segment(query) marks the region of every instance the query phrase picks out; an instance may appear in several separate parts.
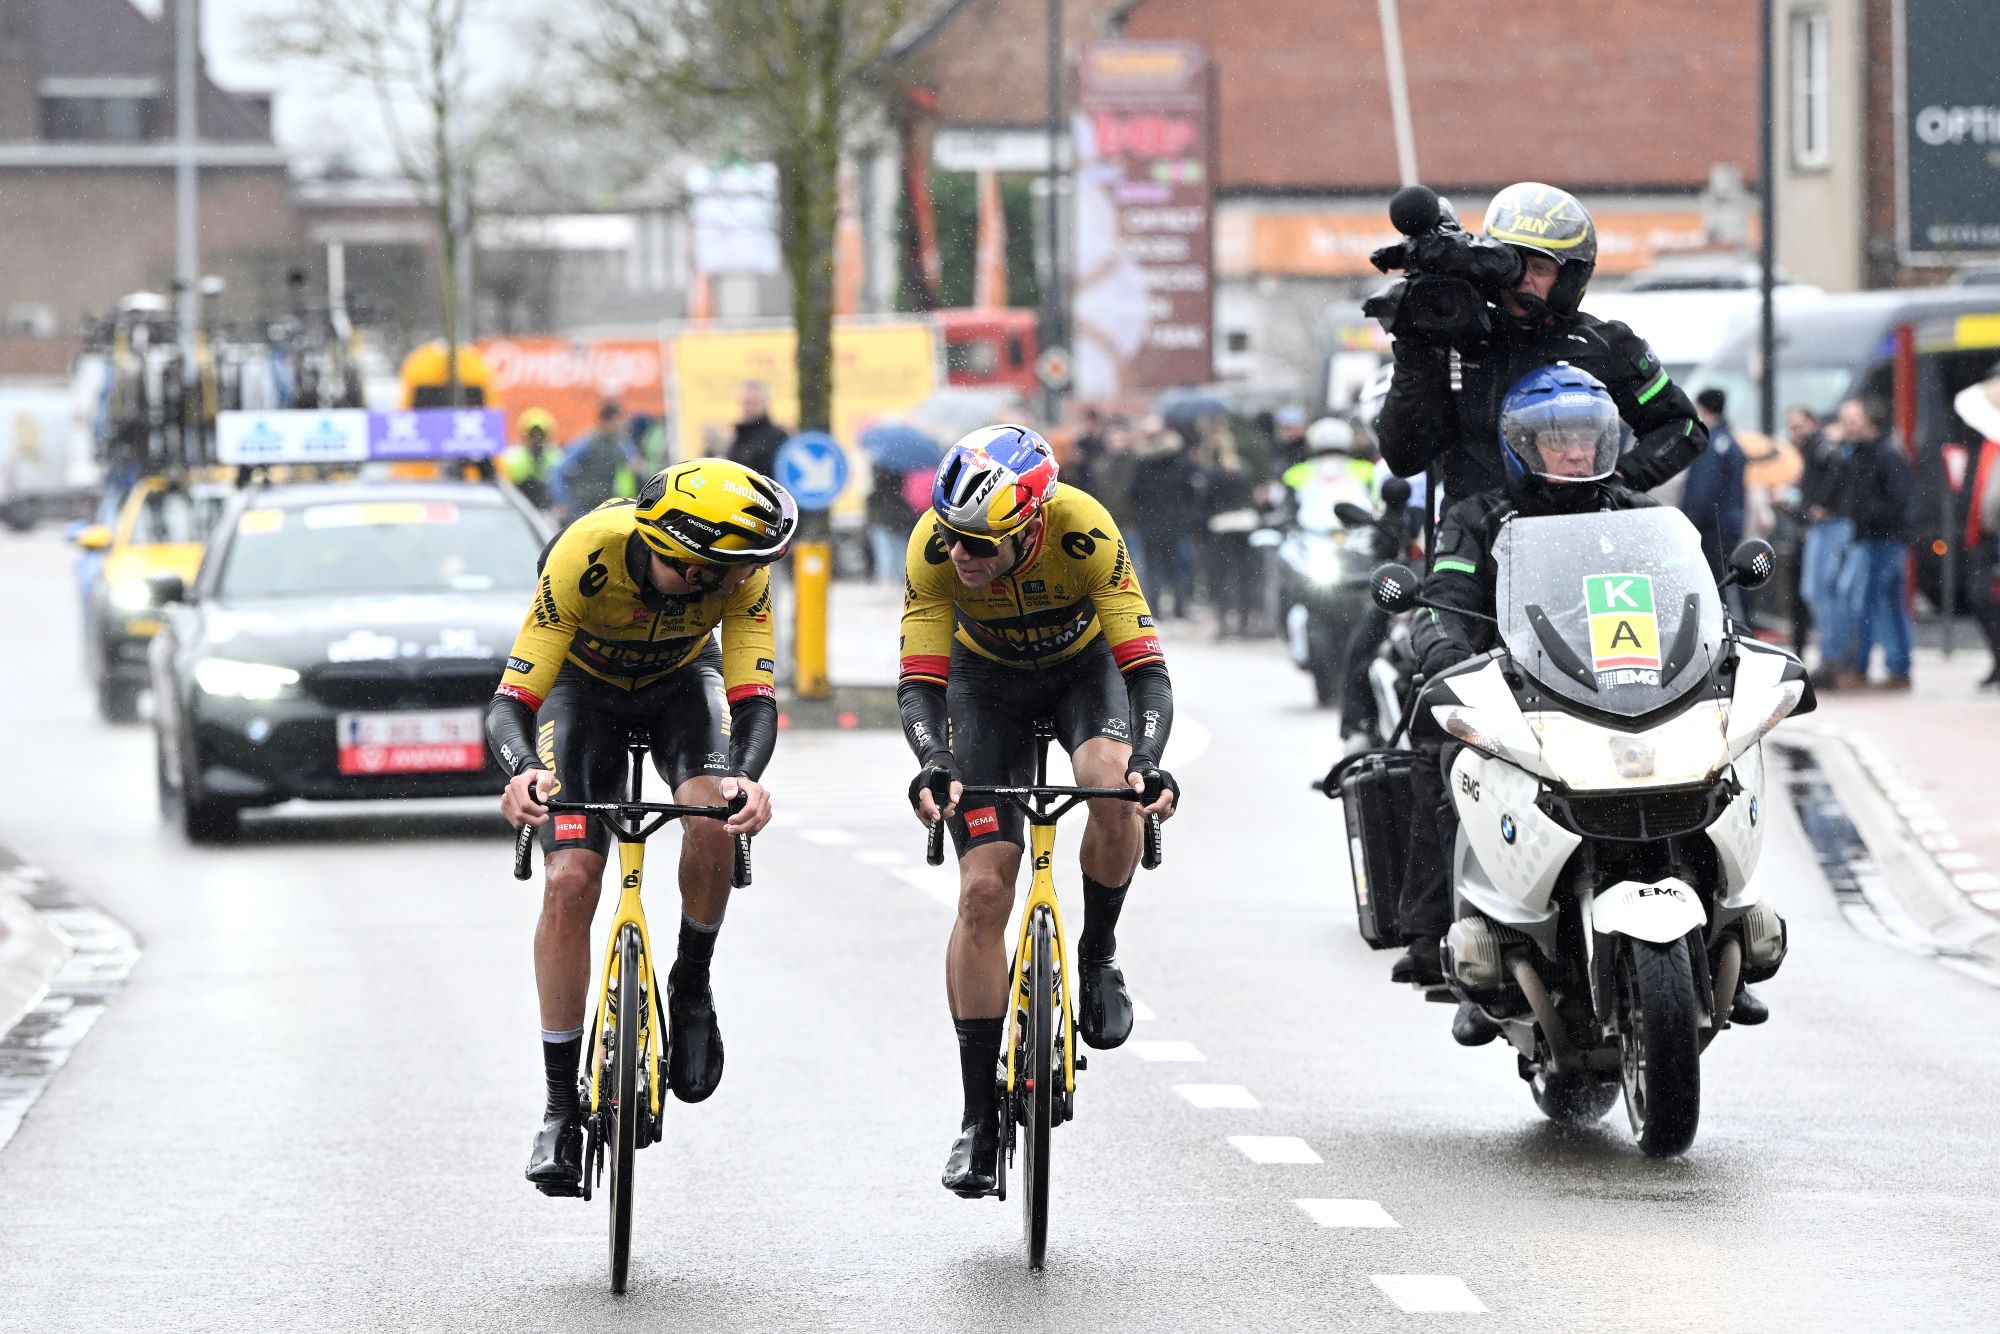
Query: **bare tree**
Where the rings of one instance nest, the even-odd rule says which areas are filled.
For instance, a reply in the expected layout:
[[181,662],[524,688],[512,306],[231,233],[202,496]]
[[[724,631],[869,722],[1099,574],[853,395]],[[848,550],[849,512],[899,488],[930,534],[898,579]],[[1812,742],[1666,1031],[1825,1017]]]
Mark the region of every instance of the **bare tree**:
[[469,243],[476,160],[465,51],[469,11],[488,0],[294,0],[290,9],[253,21],[252,35],[272,56],[308,61],[367,88],[374,97],[384,129],[401,170],[425,195],[437,227],[442,259],[442,318],[452,404],[459,403],[458,352],[461,341],[460,249]]
[[592,0],[593,30],[581,40],[583,60],[629,102],[648,109],[685,140],[726,128],[742,153],[771,160],[778,170],[780,246],[791,281],[801,428],[824,430],[830,424],[833,273],[841,154],[849,131],[872,110],[887,77],[882,57],[911,9],[912,0]]

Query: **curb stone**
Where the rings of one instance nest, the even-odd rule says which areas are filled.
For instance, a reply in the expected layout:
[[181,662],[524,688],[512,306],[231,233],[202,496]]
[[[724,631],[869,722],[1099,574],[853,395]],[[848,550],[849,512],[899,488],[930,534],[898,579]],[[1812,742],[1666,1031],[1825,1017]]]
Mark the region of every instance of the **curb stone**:
[[0,849],[0,911],[9,933],[0,942],[0,1149],[8,1143],[35,1102],[125,982],[140,954],[136,938],[120,923],[42,873]]
[[1965,887],[1981,885],[1979,869],[1954,868],[1938,858],[1956,852],[1957,842],[1933,807],[1906,781],[1868,735],[1848,729],[1817,726],[1795,729],[1776,744],[1781,750],[1788,745],[1812,756],[1867,849],[1879,874],[1863,877],[1860,888],[1891,935],[1951,962],[1968,964],[2000,983],[2000,895]]

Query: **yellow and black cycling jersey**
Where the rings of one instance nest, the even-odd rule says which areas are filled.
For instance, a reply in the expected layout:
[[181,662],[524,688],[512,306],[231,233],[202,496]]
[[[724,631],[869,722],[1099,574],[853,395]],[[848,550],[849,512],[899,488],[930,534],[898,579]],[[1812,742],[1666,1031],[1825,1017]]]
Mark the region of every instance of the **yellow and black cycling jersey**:
[[645,580],[650,551],[635,532],[633,502],[615,499],[580,517],[565,530],[547,552],[536,596],[509,655],[498,693],[538,711],[565,661],[599,680],[634,691],[649,685],[694,662],[720,625],[724,680],[731,703],[750,697],[774,697],[775,639],[768,570],[760,568],[734,591],[673,597],[654,592]]
[[951,565],[948,545],[931,510],[920,518],[908,543],[901,648],[901,681],[943,685],[947,681],[953,643],[997,664],[1034,671],[1065,662],[1103,635],[1121,672],[1164,661],[1152,614],[1139,585],[1124,539],[1104,506],[1086,493],[1065,485],[1042,508],[1042,529],[1035,546],[1011,573],[983,587],[966,588]]

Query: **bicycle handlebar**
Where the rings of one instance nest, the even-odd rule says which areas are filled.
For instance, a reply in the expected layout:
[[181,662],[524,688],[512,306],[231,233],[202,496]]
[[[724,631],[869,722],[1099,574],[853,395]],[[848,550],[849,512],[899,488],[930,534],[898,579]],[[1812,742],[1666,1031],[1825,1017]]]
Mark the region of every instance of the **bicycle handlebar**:
[[[1059,816],[1078,800],[1091,799],[1127,800],[1144,804],[1158,799],[1161,789],[1158,784],[1149,784],[1149,790],[1141,791],[1128,788],[1091,788],[1048,785],[998,786],[962,786],[959,799],[961,805],[968,797],[994,797],[1020,804],[1025,810],[1028,800],[1070,798],[1069,802],[1055,813]],[[1145,819],[1142,864],[1148,870],[1158,869],[1164,856],[1160,815],[1149,813]],[[945,821],[941,816],[929,825],[926,862],[933,866],[942,864]],[[931,784],[931,794],[940,812],[950,803],[950,780],[940,773]]]
[[[630,802],[568,802],[544,797],[540,801],[550,813],[591,813],[625,815],[637,822],[638,817],[649,815],[661,817],[660,822],[638,835],[642,839],[671,819],[692,816],[725,820],[741,811],[747,803],[747,794],[740,791],[723,806],[690,806],[660,803]],[[752,884],[750,835],[738,834],[733,841],[731,884],[737,889]],[[515,879],[525,881],[531,877],[531,849],[538,826],[524,824],[517,830],[513,871]]]

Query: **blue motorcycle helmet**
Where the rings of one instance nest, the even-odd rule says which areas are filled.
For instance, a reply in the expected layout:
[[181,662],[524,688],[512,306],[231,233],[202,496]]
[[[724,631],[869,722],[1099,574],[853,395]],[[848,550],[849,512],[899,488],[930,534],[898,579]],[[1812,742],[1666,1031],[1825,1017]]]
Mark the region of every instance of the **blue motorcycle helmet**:
[[1523,487],[1559,487],[1600,482],[1610,477],[1618,460],[1624,428],[1616,405],[1605,386],[1588,372],[1561,362],[1528,372],[1505,394],[1497,424],[1502,457],[1511,489]]

